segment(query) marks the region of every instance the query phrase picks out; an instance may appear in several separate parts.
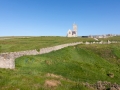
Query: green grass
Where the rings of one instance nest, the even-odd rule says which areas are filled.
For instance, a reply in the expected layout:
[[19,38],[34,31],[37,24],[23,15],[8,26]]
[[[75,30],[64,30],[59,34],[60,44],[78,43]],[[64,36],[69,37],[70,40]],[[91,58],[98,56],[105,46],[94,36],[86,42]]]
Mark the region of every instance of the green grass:
[[52,36],[43,36],[39,37],[6,37],[10,39],[3,39],[3,37],[0,38],[0,50],[1,54],[3,52],[9,52],[13,51],[11,52],[18,51],[28,50],[39,49],[45,47],[55,46],[56,45],[68,43],[79,42],[84,41],[82,42],[89,41],[95,41],[91,38],[86,38],[74,37],[70,38],[66,37]]
[[[23,56],[19,58],[17,58],[15,62],[16,64],[16,69],[12,70],[8,69],[0,69],[0,89],[3,90],[14,90],[18,89],[23,90],[50,90],[54,89],[59,90],[90,90],[80,83],[87,82],[92,84],[97,82],[98,81],[108,81],[114,83],[120,84],[120,64],[119,66],[120,58],[120,44],[113,44],[99,45],[93,44],[95,45],[79,45],[71,47],[69,47],[56,51],[46,54],[33,56]],[[49,88],[44,85],[44,84],[46,80],[56,80],[60,82],[61,82],[61,84],[54,88]],[[58,76],[62,76],[63,79],[59,78],[51,77],[47,77],[46,74],[47,74],[50,73]],[[112,78],[107,75],[112,73],[115,76]]]

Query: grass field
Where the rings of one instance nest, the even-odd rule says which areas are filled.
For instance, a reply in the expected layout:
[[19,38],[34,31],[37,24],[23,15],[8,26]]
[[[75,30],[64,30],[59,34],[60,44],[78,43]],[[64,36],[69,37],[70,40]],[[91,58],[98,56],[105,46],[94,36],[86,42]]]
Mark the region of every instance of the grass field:
[[[0,90],[55,90],[53,89],[60,90],[90,90],[90,88],[87,88],[81,84],[85,82],[91,83],[95,83],[98,81],[108,81],[112,83],[115,83],[120,84],[120,44],[99,45],[94,44],[95,45],[79,45],[71,47],[69,47],[56,51],[47,54],[32,56],[23,56],[15,60],[16,65],[16,69],[12,70],[8,69],[0,69]],[[110,78],[109,74],[113,74],[114,76],[115,77]],[[48,83],[53,83],[51,84],[47,86]],[[52,85],[56,85],[53,88]]]
[[42,36],[40,37],[0,37],[0,53],[5,52],[10,52],[27,50],[39,49],[44,47],[48,47],[57,45],[67,43],[79,42],[84,41],[82,42],[89,41],[94,41],[94,39],[90,38],[82,38],[76,37],[72,38],[62,37],[56,36],[58,37],[46,36]]

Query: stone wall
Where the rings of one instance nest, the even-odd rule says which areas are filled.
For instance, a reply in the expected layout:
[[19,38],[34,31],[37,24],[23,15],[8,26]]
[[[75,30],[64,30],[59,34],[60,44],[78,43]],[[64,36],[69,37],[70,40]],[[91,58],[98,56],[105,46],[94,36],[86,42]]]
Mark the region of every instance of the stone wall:
[[83,43],[81,42],[77,42],[75,43],[63,44],[61,45],[50,47],[40,49],[39,53],[37,50],[33,50],[21,51],[17,52],[3,53],[0,54],[0,68],[7,68],[14,69],[15,67],[15,59],[22,56],[27,55],[35,55],[47,53],[61,49],[68,46],[72,46]]
[[109,42],[111,41],[106,42],[100,41],[102,42],[84,42],[86,43],[80,42],[72,43],[59,45],[51,47],[44,48],[40,49],[39,53],[37,50],[32,50],[22,51],[16,52],[2,53],[0,55],[0,68],[7,68],[14,69],[15,67],[15,59],[22,56],[27,55],[35,55],[48,53],[54,51],[61,49],[65,47],[72,46],[79,44],[105,44],[116,43],[120,43],[115,41]]

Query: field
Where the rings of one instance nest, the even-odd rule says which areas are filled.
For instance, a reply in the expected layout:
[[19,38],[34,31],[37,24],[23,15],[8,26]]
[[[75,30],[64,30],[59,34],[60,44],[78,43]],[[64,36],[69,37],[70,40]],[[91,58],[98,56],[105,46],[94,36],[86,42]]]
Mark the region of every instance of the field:
[[[17,67],[13,70],[7,69],[0,69],[0,90],[94,90],[91,88],[85,87],[83,84],[85,83],[94,84],[98,81],[106,81],[108,82],[120,84],[120,45],[119,43],[117,44],[111,44],[97,45],[99,44],[85,45],[83,44],[69,47],[56,51],[47,54],[32,56],[23,56],[15,60],[16,66]],[[63,43],[67,43],[79,41],[84,41],[89,40],[87,41],[92,41],[92,39],[82,38],[75,38],[55,37],[57,38],[52,37],[46,38],[48,37],[41,37],[44,39],[41,39],[37,37],[33,38],[15,38],[6,40],[2,40],[0,41],[2,44],[1,43],[2,49],[6,44],[6,49],[5,49],[0,52],[11,51],[12,49],[7,50],[7,46],[14,46],[15,50],[17,51],[21,50],[25,50],[25,45],[24,43],[28,43],[30,44],[26,44],[26,48],[28,49],[32,49],[36,48],[40,45],[40,47],[44,47],[61,44]],[[23,43],[23,45],[20,50],[17,48],[20,44],[20,47]],[[107,90],[109,90],[109,87],[107,87]],[[18,45],[17,47],[13,45]],[[19,43],[17,43],[15,43],[19,41]],[[36,44],[38,43],[38,46]],[[10,43],[11,40],[11,45]],[[31,44],[33,45],[28,45]],[[35,44],[36,46],[34,47]]]
[[3,52],[9,52],[13,51],[11,52],[18,51],[28,50],[39,49],[45,47],[55,46],[56,45],[68,43],[79,42],[84,41],[82,42],[89,41],[94,41],[94,39],[90,38],[71,38],[63,37],[55,36],[57,37],[47,36],[43,36],[39,37],[1,37],[0,40],[0,50],[1,54]]

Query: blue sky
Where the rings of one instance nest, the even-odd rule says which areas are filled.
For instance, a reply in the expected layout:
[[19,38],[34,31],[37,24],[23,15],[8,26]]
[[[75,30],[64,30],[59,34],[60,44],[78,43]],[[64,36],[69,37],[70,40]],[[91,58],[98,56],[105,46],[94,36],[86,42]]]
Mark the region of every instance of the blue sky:
[[75,22],[78,26],[78,34],[79,36],[88,35],[92,35],[111,34],[120,34],[120,0],[0,0],[0,36],[66,36],[68,29],[72,29],[72,24]]

